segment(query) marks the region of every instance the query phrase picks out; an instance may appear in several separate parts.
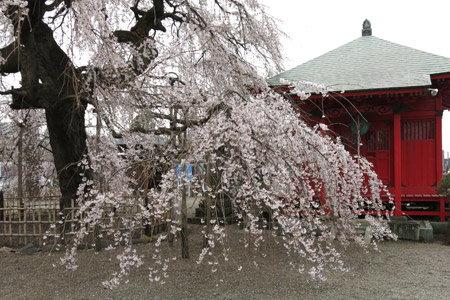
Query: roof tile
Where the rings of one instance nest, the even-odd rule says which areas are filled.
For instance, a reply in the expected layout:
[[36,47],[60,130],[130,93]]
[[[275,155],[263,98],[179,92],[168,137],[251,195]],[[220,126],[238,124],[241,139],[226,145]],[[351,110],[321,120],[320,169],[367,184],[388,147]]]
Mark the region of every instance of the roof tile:
[[450,72],[450,58],[440,56],[397,44],[372,36],[363,36],[323,55],[268,79],[269,86],[281,86],[280,79],[286,79],[293,82],[298,81],[310,81],[324,84],[332,91],[347,91],[404,88],[427,86],[431,85],[430,75]]

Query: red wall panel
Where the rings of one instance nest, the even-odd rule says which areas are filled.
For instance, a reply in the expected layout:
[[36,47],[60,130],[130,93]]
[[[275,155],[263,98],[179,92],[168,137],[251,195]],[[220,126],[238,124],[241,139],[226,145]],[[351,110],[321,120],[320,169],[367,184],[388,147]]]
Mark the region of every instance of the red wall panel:
[[425,120],[419,120],[406,120],[402,122],[402,142],[401,146],[402,178],[401,182],[404,187],[430,187],[436,184],[436,148],[435,121],[431,119]]

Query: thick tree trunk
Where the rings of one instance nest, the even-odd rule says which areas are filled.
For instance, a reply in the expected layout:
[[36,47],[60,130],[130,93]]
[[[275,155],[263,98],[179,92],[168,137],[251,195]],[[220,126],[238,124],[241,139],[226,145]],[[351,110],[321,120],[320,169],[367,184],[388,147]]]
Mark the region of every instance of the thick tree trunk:
[[60,201],[60,206],[61,210],[70,207],[72,199],[76,199],[78,187],[82,182],[83,175],[90,179],[93,173],[89,170],[83,170],[83,164],[78,166],[84,157],[88,160],[87,153],[86,137],[84,114],[85,114],[84,107],[80,106],[74,101],[68,101],[62,105],[58,105],[55,109],[51,110],[47,109],[46,114],[47,125],[57,173],[62,197]]
[[[44,0],[27,0],[27,14],[24,18],[21,14],[25,11],[16,5],[9,5],[6,15],[12,22],[17,40],[0,50],[0,55],[7,60],[0,63],[0,73],[21,73],[21,87],[10,91],[12,98],[11,109],[45,109],[48,129],[62,196],[60,204],[62,210],[70,206],[72,201],[77,195],[78,187],[82,182],[84,176],[91,180],[92,171],[85,172],[78,164],[87,155],[86,136],[84,119],[85,107],[91,96],[89,91],[83,91],[79,88],[85,86],[82,76],[68,55],[63,51],[55,40],[53,34],[53,29],[45,23],[44,15],[54,9]],[[115,33],[120,43],[133,42],[137,49],[147,37],[150,29],[166,31],[160,20],[164,17],[164,0],[153,0],[154,8],[141,12],[134,8],[139,18],[130,31],[119,31]],[[57,14],[66,12],[72,1],[64,1],[67,6]],[[61,1],[53,1],[55,5]],[[145,64],[139,67],[145,69]]]
[[76,198],[78,189],[84,175],[91,180],[91,171],[85,171],[78,164],[87,154],[85,123],[84,119],[86,100],[82,103],[79,87],[83,86],[78,72],[69,58],[56,42],[53,36],[53,31],[43,20],[48,7],[45,0],[29,0],[27,6],[28,12],[26,17],[21,17],[21,11],[18,6],[13,5],[9,6],[7,16],[12,22],[18,39],[10,45],[0,50],[9,59],[4,63],[0,64],[0,72],[21,72],[21,88],[11,90],[12,98],[11,109],[45,109],[46,118],[50,141],[62,196],[59,207],[62,211],[71,205],[72,200]]

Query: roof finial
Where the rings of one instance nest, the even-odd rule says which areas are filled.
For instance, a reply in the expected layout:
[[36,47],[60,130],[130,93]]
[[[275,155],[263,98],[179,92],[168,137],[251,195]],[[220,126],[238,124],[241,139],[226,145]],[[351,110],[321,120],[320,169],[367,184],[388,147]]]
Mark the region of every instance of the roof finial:
[[362,36],[371,36],[372,34],[372,30],[370,21],[367,18],[363,23]]

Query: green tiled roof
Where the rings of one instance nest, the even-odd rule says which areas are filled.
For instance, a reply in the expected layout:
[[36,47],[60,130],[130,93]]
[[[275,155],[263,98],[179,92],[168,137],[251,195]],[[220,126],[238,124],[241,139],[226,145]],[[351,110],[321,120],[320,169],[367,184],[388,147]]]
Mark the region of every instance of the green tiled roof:
[[280,77],[292,81],[308,81],[325,84],[332,91],[373,90],[431,86],[430,74],[450,73],[450,58],[439,56],[394,43],[370,35],[361,37],[325,54],[287,71],[268,79],[269,86],[281,86]]

